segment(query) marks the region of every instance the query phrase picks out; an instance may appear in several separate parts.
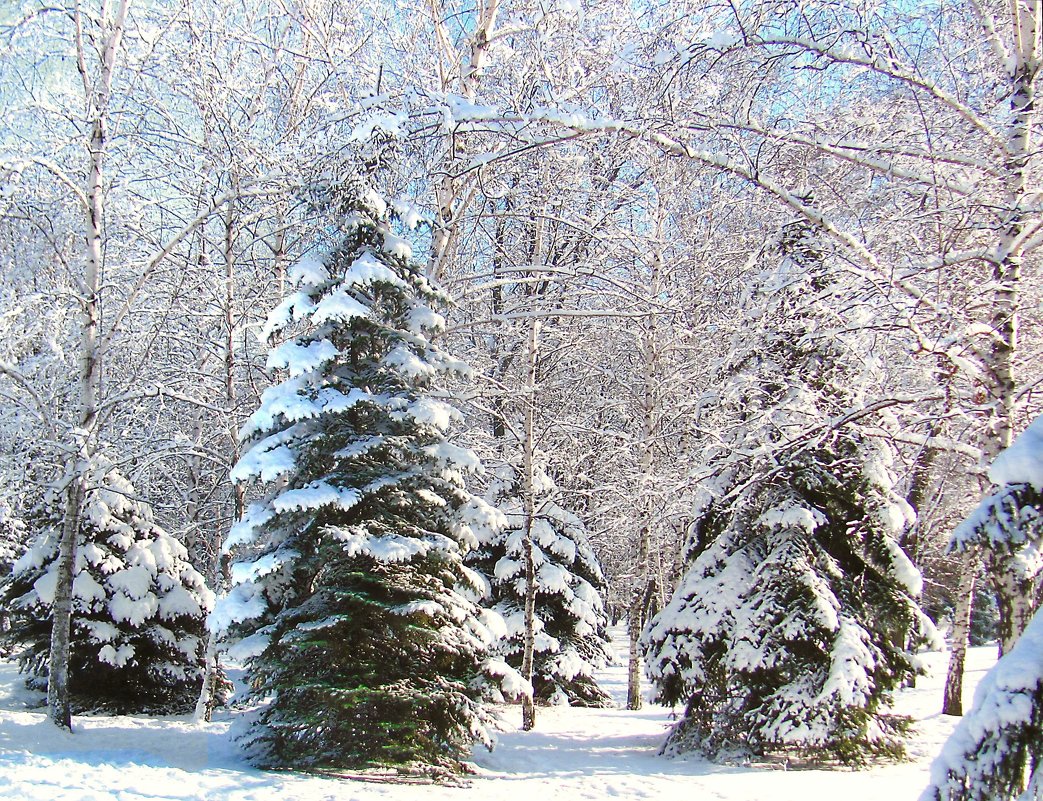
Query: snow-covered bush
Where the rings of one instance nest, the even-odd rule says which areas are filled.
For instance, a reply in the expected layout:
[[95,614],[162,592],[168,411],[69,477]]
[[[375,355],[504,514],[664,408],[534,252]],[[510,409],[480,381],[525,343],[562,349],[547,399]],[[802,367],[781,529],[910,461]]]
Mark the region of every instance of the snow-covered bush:
[[[70,676],[70,690],[74,707],[123,713],[143,711],[173,713],[188,711],[200,690],[204,621],[214,599],[202,576],[191,566],[185,547],[154,523],[150,507],[136,496],[133,486],[113,469],[97,469],[83,506],[74,576]],[[43,513],[34,521],[42,525],[33,546],[16,562],[3,592],[4,603],[12,610],[12,629],[7,635],[31,684],[46,687],[58,550],[61,528],[60,515]]]
[[[594,670],[610,660],[606,636],[607,619],[603,607],[604,576],[588,540],[584,524],[576,515],[559,505],[560,490],[542,468],[534,469],[535,516],[532,523],[532,533],[536,591],[534,628],[535,640],[532,683],[536,698],[546,703],[567,703],[578,706],[608,706],[613,701],[594,679]],[[491,483],[487,497],[507,518],[506,528],[487,529],[478,548],[469,554],[468,563],[488,578],[492,587],[491,606],[507,623],[507,632],[494,647],[512,667],[521,668],[524,644],[526,583],[524,549],[525,513],[516,469],[506,464]]]
[[502,620],[480,610],[473,601],[487,589],[481,577],[463,565],[464,552],[477,545],[476,530],[503,525],[502,515],[464,489],[464,474],[480,467],[474,454],[447,441],[447,429],[460,414],[444,401],[440,382],[468,369],[430,340],[444,325],[432,306],[448,301],[410,260],[410,246],[391,232],[385,203],[371,191],[346,207],[342,241],[323,258],[306,257],[290,271],[296,289],[271,314],[266,333],[286,337],[270,354],[268,368],[282,370],[282,382],[267,390],[240,434],[249,446],[232,473],[237,482],[259,479],[271,488],[231,532],[225,546],[234,552],[233,587],[219,605],[213,622],[246,661],[252,697],[260,704],[245,742],[257,764],[318,770],[394,766],[456,770],[475,739],[490,743],[480,697],[483,675],[498,679],[507,693],[523,691],[517,672],[487,654],[487,646],[502,629]]
[[912,511],[894,492],[890,450],[844,422],[844,415],[861,403],[862,370],[867,363],[836,330],[837,319],[830,306],[831,279],[808,228],[795,223],[782,233],[782,265],[764,274],[746,299],[751,326],[742,332],[721,370],[721,382],[705,398],[717,428],[698,470],[706,475],[685,552],[687,569],[671,599],[645,630],[646,667],[659,701],[686,706],[667,743],[668,751],[698,750],[714,758],[782,751],[856,763],[871,755],[899,755],[905,722],[886,710],[893,691],[918,670],[908,646],[934,630],[917,605],[921,577],[897,543]]

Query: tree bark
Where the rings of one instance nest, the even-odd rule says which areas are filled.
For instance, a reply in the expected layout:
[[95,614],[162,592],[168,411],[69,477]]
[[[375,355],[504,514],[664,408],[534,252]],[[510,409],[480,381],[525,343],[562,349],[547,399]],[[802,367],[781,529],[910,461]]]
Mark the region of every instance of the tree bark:
[[965,658],[968,645],[976,579],[979,567],[977,557],[968,556],[962,560],[961,572],[953,624],[951,652],[944,691],[942,714],[960,717],[963,713],[962,694]]
[[640,645],[640,640],[645,620],[645,600],[649,583],[648,559],[649,543],[648,528],[643,526],[639,531],[638,554],[638,582],[632,598],[628,614],[628,637],[629,641],[627,699],[627,710],[637,711],[642,707],[641,684],[642,663]]
[[1036,577],[1026,578],[1017,566],[1001,567],[1009,558],[1005,554],[999,558],[990,558],[991,585],[995,592],[998,610],[998,635],[1000,656],[1009,652],[1027,626],[1035,611],[1039,581]]
[[[639,447],[639,521],[637,549],[636,581],[628,615],[629,660],[628,669],[627,710],[638,710],[642,707],[641,688],[642,663],[640,645],[640,637],[654,597],[656,583],[652,574],[650,562],[653,506],[653,467],[656,403],[654,387],[659,359],[655,317],[650,314],[641,342],[643,365],[642,414]],[[662,261],[660,253],[656,252],[652,264],[650,287],[651,296],[656,297],[659,291]]]
[[[501,330],[495,330],[490,337],[490,368],[491,376],[496,383],[490,403],[490,424],[493,441],[501,451],[507,434],[505,416],[505,404],[501,384],[513,358],[513,354],[505,351]],[[504,262],[506,225],[502,217],[495,221],[494,250],[492,256],[492,271],[493,279],[490,294],[491,311],[494,318],[500,318],[504,310],[503,286],[499,283],[502,278]],[[508,197],[507,205],[510,209],[510,201]]]
[[67,492],[57,568],[57,577],[52,607],[53,619],[50,645],[47,700],[49,713],[52,723],[65,730],[72,731],[71,702],[69,691],[69,669],[71,650],[72,606],[73,602],[72,589],[80,516],[84,495],[84,478],[86,454],[85,449],[75,464]]
[[[225,328],[225,379],[226,403],[231,416],[228,426],[230,454],[230,463],[234,465],[238,462],[241,450],[238,435],[238,428],[235,417],[235,410],[238,402],[236,378],[235,341],[235,312],[234,308],[236,295],[235,275],[236,259],[234,247],[237,222],[235,200],[230,200],[226,208],[224,252],[225,272],[224,324]],[[237,483],[232,487],[233,501],[233,521],[239,521],[245,512],[245,486]]]
[[[529,333],[527,347],[527,393],[524,422],[523,460],[524,537],[525,587],[524,620],[524,633],[522,675],[532,685],[534,671],[536,576],[532,530],[535,513],[535,491],[533,477],[535,397],[538,359],[539,325],[538,320],[532,319],[529,323]],[[535,708],[533,696],[523,697],[522,706],[522,730],[529,731],[535,726]]]
[[[436,280],[440,278],[453,248],[458,218],[468,201],[462,180],[451,175],[457,171],[449,167],[462,161],[462,155],[450,130],[446,157],[447,163],[444,176],[436,182],[434,189],[436,213],[431,235],[431,244],[427,274]],[[457,83],[461,95],[472,103],[476,100],[481,76],[488,61],[489,48],[494,31],[501,0],[479,0],[474,17],[475,29],[469,41],[469,50],[466,57],[451,45],[450,38],[440,17],[439,3],[432,1],[431,6],[437,34],[447,59],[460,65]],[[448,91],[450,83],[443,75],[441,91]]]
[[[986,456],[991,460],[1012,443],[1017,397],[1014,363],[1019,345],[1020,287],[1026,225],[1034,216],[1028,173],[1034,147],[1032,133],[1035,116],[1034,82],[1040,67],[1040,38],[1043,8],[1039,2],[1012,2],[1013,64],[1011,71],[1011,113],[1004,164],[1008,210],[1003,232],[991,256],[994,284],[991,326],[994,333],[985,364],[992,408],[987,433]],[[990,584],[996,592],[998,600],[1001,652],[1007,652],[1023,631],[1035,608],[1037,582],[1034,577],[1025,577],[1017,564],[1019,554],[997,549],[986,554],[985,561]]]
[[[224,380],[227,406],[229,411],[228,434],[231,465],[238,462],[241,451],[235,414],[237,403],[235,344],[235,317],[234,308],[236,296],[235,273],[236,262],[235,247],[237,221],[235,200],[230,200],[226,208],[224,223],[223,259],[225,264],[224,330],[225,336]],[[209,631],[207,638],[204,665],[204,677],[194,716],[196,720],[210,721],[217,701],[216,697],[221,671],[218,643],[214,631]],[[215,545],[213,563],[208,566],[207,578],[215,593],[222,584],[221,545],[219,537]],[[246,488],[242,483],[232,483],[232,523],[240,521],[245,513]],[[277,279],[282,283],[284,268],[282,261],[283,234],[277,234],[277,246],[273,253]]]
[[92,441],[98,413],[98,388],[101,372],[101,350],[99,346],[100,304],[99,292],[103,255],[104,168],[107,142],[107,124],[113,74],[130,0],[121,1],[111,19],[103,17],[100,24],[107,29],[100,53],[101,65],[97,80],[92,82],[87,62],[90,46],[85,40],[84,17],[78,2],[74,10],[75,43],[78,69],[82,79],[92,122],[88,150],[90,158],[86,194],[86,247],[84,273],[79,285],[81,306],[80,335],[79,410],[74,434],[75,448],[66,470],[66,496],[53,605],[53,619],[48,668],[48,707],[52,723],[71,732],[71,706],[68,686],[71,642],[73,596],[72,591],[81,514],[86,492],[86,475],[92,458]]

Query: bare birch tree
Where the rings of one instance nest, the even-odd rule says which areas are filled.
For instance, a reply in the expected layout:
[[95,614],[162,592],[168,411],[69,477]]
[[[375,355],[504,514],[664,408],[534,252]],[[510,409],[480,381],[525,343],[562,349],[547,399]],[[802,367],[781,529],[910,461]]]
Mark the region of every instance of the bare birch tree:
[[[68,689],[72,608],[72,588],[81,510],[85,492],[85,480],[93,452],[94,428],[98,413],[98,388],[101,372],[99,293],[104,252],[104,177],[112,87],[130,0],[120,0],[114,9],[105,3],[95,21],[86,16],[79,2],[74,7],[74,38],[78,71],[82,79],[90,134],[88,150],[90,160],[86,190],[80,195],[84,204],[86,250],[82,280],[79,284],[81,313],[80,330],[79,413],[69,441],[69,460],[62,480],[65,485],[65,501],[54,602],[48,685],[48,707],[52,723],[71,731],[71,709]],[[89,62],[96,55],[99,63]]]

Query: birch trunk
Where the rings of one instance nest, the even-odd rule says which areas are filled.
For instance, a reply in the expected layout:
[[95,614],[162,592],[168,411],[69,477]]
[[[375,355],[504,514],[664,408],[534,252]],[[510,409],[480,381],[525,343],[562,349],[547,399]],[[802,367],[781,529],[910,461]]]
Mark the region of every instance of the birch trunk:
[[[237,464],[240,454],[240,448],[235,413],[238,398],[235,377],[236,364],[235,355],[235,270],[236,266],[235,235],[238,224],[235,201],[229,201],[224,218],[225,230],[223,252],[225,267],[225,287],[224,310],[225,339],[224,384],[226,396],[225,401],[229,411],[228,434],[231,464]],[[209,631],[207,638],[204,667],[204,678],[194,714],[196,720],[210,721],[216,704],[221,671],[218,644],[214,631]],[[207,580],[215,592],[222,582],[220,536],[214,547],[214,559],[207,572]],[[235,483],[232,487],[232,523],[240,521],[245,511],[245,486]],[[274,252],[277,277],[281,282],[283,268],[281,254],[283,240],[281,232]]]
[[645,601],[649,578],[648,561],[650,533],[645,525],[639,529],[638,546],[637,584],[630,605],[628,616],[629,657],[628,662],[627,710],[635,711],[642,708],[641,685],[642,662],[640,647],[640,640],[645,620]]
[[100,304],[99,293],[103,254],[104,170],[107,141],[107,124],[113,76],[130,0],[122,0],[110,17],[108,5],[103,5],[100,24],[105,34],[100,51],[100,72],[93,82],[87,62],[91,46],[85,39],[84,16],[78,2],[73,15],[77,65],[83,82],[91,124],[88,151],[90,157],[86,193],[86,247],[84,273],[78,287],[81,305],[80,328],[79,408],[74,433],[75,447],[65,470],[66,495],[53,604],[53,621],[49,656],[48,707],[52,723],[71,732],[71,707],[68,687],[72,624],[72,589],[80,519],[86,490],[86,475],[92,456],[94,429],[98,414],[98,389],[101,370],[101,350],[99,345]]
[[[224,321],[225,329],[225,401],[230,414],[228,429],[228,435],[230,446],[230,464],[236,464],[240,456],[240,447],[235,412],[237,397],[235,349],[235,279],[236,259],[234,247],[237,222],[235,201],[229,201],[226,211],[224,249],[225,275]],[[245,510],[245,486],[236,483],[233,487],[233,521],[241,520]]]
[[[985,364],[993,408],[988,427],[985,455],[991,460],[1012,442],[1017,395],[1014,362],[1019,346],[1020,286],[1024,248],[1023,235],[1033,216],[1029,174],[1034,145],[1032,133],[1035,116],[1034,84],[1040,68],[1040,39],[1043,3],[1011,1],[1010,6],[1014,44],[1011,63],[1011,108],[1005,157],[1007,220],[992,257],[994,287],[991,326],[995,333]],[[1020,635],[1034,611],[1037,580],[1020,575],[1015,555],[994,550],[986,555],[986,568],[999,605],[1002,652],[1007,652]]]
[[944,690],[942,714],[960,717],[963,713],[962,697],[964,666],[968,644],[976,578],[978,570],[978,560],[973,557],[967,557],[962,561],[961,572],[953,624],[952,641],[948,671]]
[[[536,577],[532,529],[535,512],[535,496],[533,474],[535,402],[539,337],[539,323],[534,319],[529,322],[527,353],[526,402],[524,418],[523,467],[524,527],[525,595],[524,614],[524,631],[522,675],[532,685],[534,671]],[[522,729],[529,732],[535,725],[535,708],[533,696],[527,696],[522,700]]]
[[53,619],[50,645],[47,701],[50,718],[53,723],[64,730],[72,731],[71,704],[68,685],[71,650],[72,592],[80,515],[84,496],[84,476],[89,456],[85,446],[78,455],[66,493],[66,500],[57,568],[57,580],[53,602]]
[[[503,257],[506,250],[505,239],[506,225],[503,219],[497,219],[495,225],[495,247],[492,258],[491,312],[494,318],[500,318],[504,311],[503,286],[499,283],[503,275]],[[505,349],[501,330],[495,330],[490,337],[490,352],[491,376],[497,384],[501,384],[513,359],[513,352]],[[490,430],[496,447],[502,452],[507,433],[506,428],[504,395],[502,391],[495,391],[490,403]]]
[[[656,401],[654,384],[658,367],[658,346],[654,316],[650,316],[642,337],[641,347],[643,360],[642,414],[639,445],[639,520],[637,546],[636,580],[628,615],[629,660],[628,665],[627,710],[638,710],[642,707],[641,688],[642,663],[640,645],[641,634],[656,592],[656,583],[652,574],[650,562],[653,506],[653,479],[652,475],[655,427]],[[659,290],[659,279],[661,267],[661,256],[657,252],[652,264],[651,297],[657,297]]]
[[[488,60],[490,43],[493,36],[501,0],[479,0],[475,14],[475,29],[470,41],[466,57],[455,49],[441,19],[440,4],[437,0],[429,0],[436,28],[436,34],[447,60],[461,64],[456,84],[461,95],[471,104],[476,100],[480,79]],[[427,274],[436,280],[440,278],[451,252],[459,216],[467,202],[462,198],[466,193],[459,178],[453,178],[453,165],[462,162],[462,155],[450,131],[444,176],[436,182],[434,190],[436,210],[435,222],[432,228],[431,246]],[[448,91],[451,81],[443,74],[441,91]]]

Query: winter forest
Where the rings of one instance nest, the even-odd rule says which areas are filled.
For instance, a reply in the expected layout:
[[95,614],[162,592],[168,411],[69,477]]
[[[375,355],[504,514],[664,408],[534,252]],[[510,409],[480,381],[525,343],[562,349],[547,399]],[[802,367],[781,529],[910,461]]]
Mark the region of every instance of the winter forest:
[[[647,764],[672,776],[797,768],[818,779],[918,759],[934,764],[904,790],[927,801],[1043,798],[1043,636],[1043,420],[1042,158],[1036,91],[1043,59],[1041,0],[358,0],[4,0],[0,23],[0,658],[0,797],[21,798],[10,782],[44,756],[9,757],[25,725],[60,765],[113,751],[108,725],[206,733],[256,783],[271,770],[432,787],[463,786],[509,725],[522,751],[562,720],[609,720],[624,734],[654,708],[667,724],[647,739]],[[928,662],[940,677],[924,712],[950,722],[929,755],[900,700],[925,691]],[[966,661],[985,645],[996,663],[964,701]],[[213,785],[198,797],[239,798]]]

